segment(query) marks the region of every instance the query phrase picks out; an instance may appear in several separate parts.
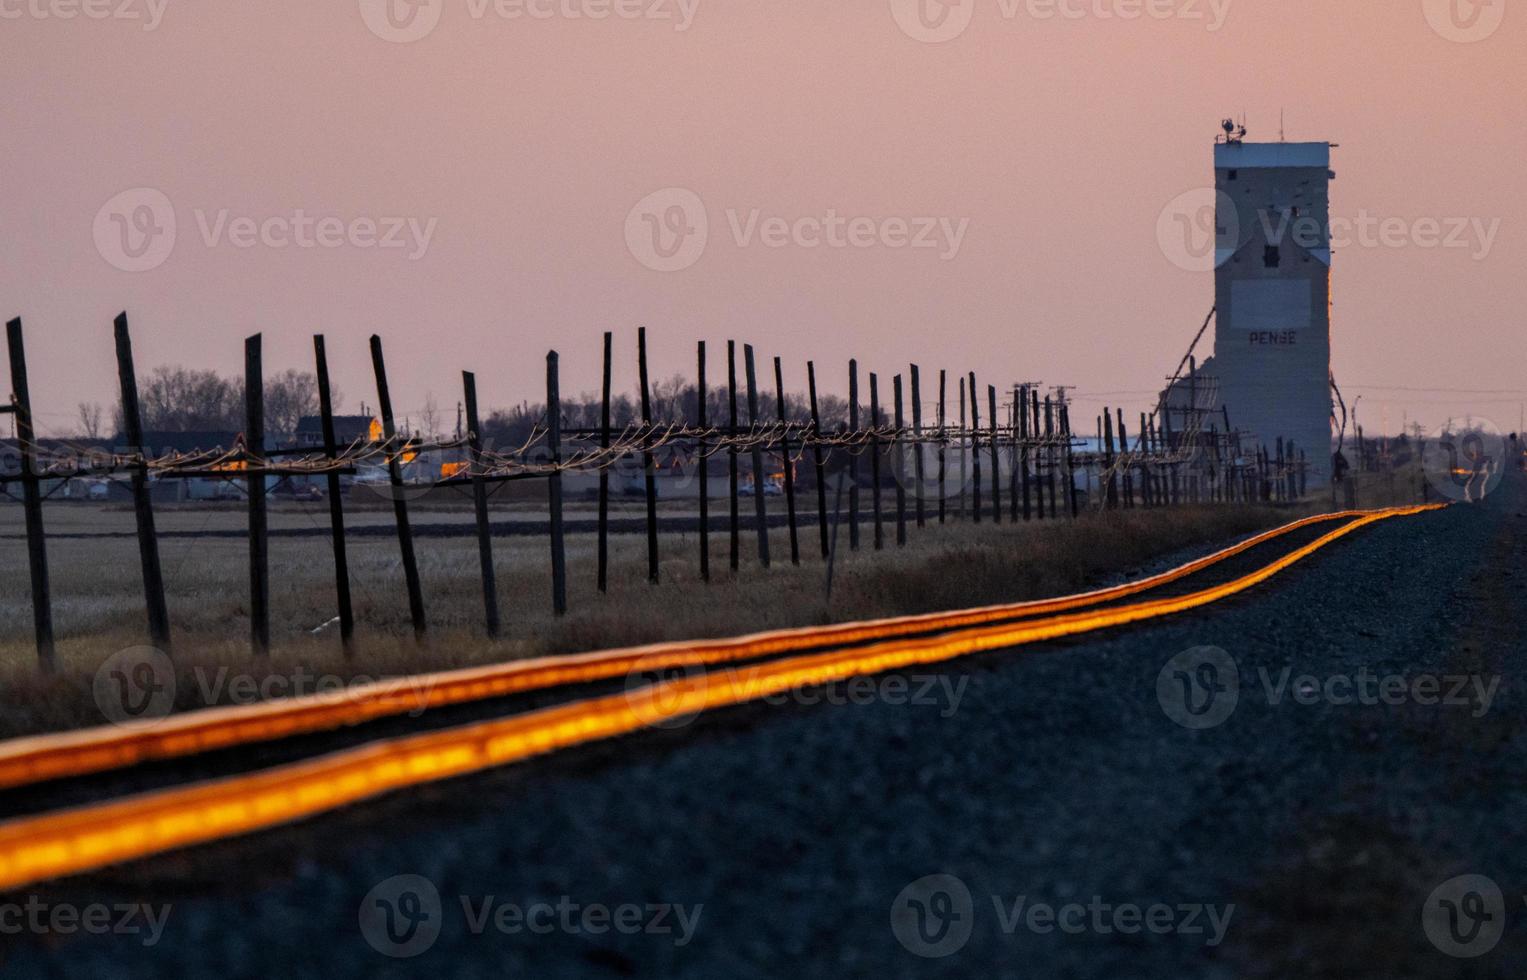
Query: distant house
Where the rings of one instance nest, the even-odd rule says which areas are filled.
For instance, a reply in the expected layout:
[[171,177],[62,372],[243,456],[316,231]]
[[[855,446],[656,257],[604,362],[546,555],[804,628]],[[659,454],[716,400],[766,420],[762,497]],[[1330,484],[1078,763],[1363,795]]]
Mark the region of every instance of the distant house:
[[[343,448],[358,442],[380,441],[383,437],[382,425],[373,417],[368,415],[334,416],[335,439],[338,447]],[[323,448],[324,442],[321,416],[303,416],[300,420],[294,436],[296,448]]]

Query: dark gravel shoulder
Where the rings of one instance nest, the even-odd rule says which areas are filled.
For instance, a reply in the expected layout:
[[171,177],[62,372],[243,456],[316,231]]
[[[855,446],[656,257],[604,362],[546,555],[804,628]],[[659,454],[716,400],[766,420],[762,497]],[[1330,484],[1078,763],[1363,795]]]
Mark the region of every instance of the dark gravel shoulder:
[[[1515,976],[1522,973],[1527,857],[1519,827],[1527,783],[1526,707],[1512,680],[1524,648],[1518,591],[1527,544],[1521,489],[1513,482],[1485,504],[1386,522],[1364,530],[1243,598],[1151,626],[962,661],[935,675],[836,691],[842,704],[756,705],[709,714],[691,725],[410,792],[272,833],[166,856],[0,899],[9,904],[169,903],[162,936],[148,948],[143,934],[6,936],[6,975],[66,975],[684,977],[1010,976],[1014,977]],[[1434,888],[1463,873],[1487,875],[1503,890],[1510,923],[1498,945],[1475,960],[1443,955],[1421,925]],[[1240,677],[1234,711],[1217,726],[1193,731],[1174,721],[1157,681],[1173,656],[1208,645],[1225,651]],[[1487,712],[1478,704],[1338,704],[1318,693],[1329,678],[1374,675],[1496,678]],[[405,960],[382,952],[397,938],[425,951]],[[1295,700],[1302,674],[1314,676],[1316,696]],[[532,929],[523,916],[542,902],[548,910]],[[641,927],[633,935],[609,925],[617,916]],[[1287,667],[1280,700],[1269,694]]]

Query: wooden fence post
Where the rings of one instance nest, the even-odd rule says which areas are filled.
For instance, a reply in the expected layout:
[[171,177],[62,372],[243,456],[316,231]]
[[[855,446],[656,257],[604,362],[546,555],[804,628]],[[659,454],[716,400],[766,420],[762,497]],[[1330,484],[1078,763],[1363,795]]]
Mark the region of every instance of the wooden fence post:
[[338,446],[334,420],[332,397],[324,337],[315,334],[314,341],[321,424],[325,455],[331,466],[326,478],[331,528],[331,544],[334,557],[336,593],[340,623],[341,646],[346,656],[353,656],[354,618],[349,576],[341,481],[337,462]]
[[378,388],[378,407],[382,417],[383,431],[388,450],[387,455],[390,487],[413,628],[416,639],[423,640],[427,627],[421,584],[415,555],[402,472],[402,448],[396,445],[397,435],[380,336],[374,335],[369,339],[373,365]]
[[52,619],[50,587],[39,472],[21,320],[17,318],[7,322],[7,334],[17,439],[19,447],[34,624],[34,639],[42,671],[51,674],[57,671],[57,663]]
[[601,595],[608,592],[608,582],[609,547],[608,543],[610,494],[609,473],[611,462],[607,454],[611,444],[611,418],[613,334],[607,331],[603,336],[603,362],[600,447],[605,452],[601,457],[598,492],[597,587]]
[[1105,406],[1100,422],[1102,444],[1099,450],[1103,453],[1104,471],[1107,477],[1100,481],[1100,491],[1103,495],[1106,508],[1115,509],[1119,506],[1118,493],[1118,479],[1114,468],[1115,462],[1113,413]]
[[1020,457],[1019,418],[1021,414],[1018,410],[1019,402],[1019,389],[1015,386],[1013,393],[1014,410],[1010,417],[1012,453],[1010,464],[1009,496],[1010,522],[1015,524],[1020,521],[1019,473]]
[[[1168,504],[1175,506],[1178,502],[1177,474],[1175,465],[1169,462],[1164,464],[1165,472],[1162,477],[1163,485],[1163,496]],[[1160,433],[1162,446],[1169,459],[1176,447],[1176,441],[1174,437],[1169,408],[1161,413]]]
[[750,430],[751,454],[758,554],[760,563],[765,570],[770,567],[769,543],[765,489],[767,478],[762,447],[757,437],[760,411],[756,378],[754,348],[750,345],[744,345],[744,355]]
[[995,386],[988,386],[989,429],[991,466],[992,518],[994,523],[1000,524],[1002,520],[1001,477],[1001,469],[999,459],[999,431],[997,415],[997,398]]
[[644,488],[646,503],[647,544],[648,560],[648,576],[650,584],[658,584],[660,580],[657,509],[656,463],[652,448],[652,417],[645,326],[638,330],[639,377],[643,430],[643,452]]
[[820,441],[822,434],[822,427],[818,401],[814,362],[808,361],[808,380],[809,398],[813,429],[813,454],[817,496],[818,519],[821,555],[824,560],[828,559],[830,551],[829,530],[826,491],[826,480],[825,457]]
[[882,498],[881,459],[882,449],[879,431],[879,411],[878,378],[876,372],[869,372],[870,395],[871,463],[873,534],[874,549],[878,551],[884,548],[884,532]]
[[[858,550],[860,543],[859,512],[860,446],[854,445],[849,448],[850,468],[849,509],[850,521],[850,550]],[[856,358],[849,361],[849,417],[848,428],[857,444],[859,433],[859,407],[858,364]]]
[[1022,497],[1022,517],[1025,522],[1032,520],[1030,477],[1029,472],[1029,457],[1030,459],[1028,412],[1028,386],[1021,386],[1015,399],[1015,412],[1017,420],[1020,445],[1018,462]]
[[1059,519],[1060,511],[1057,497],[1056,474],[1058,463],[1054,439],[1056,434],[1055,417],[1051,395],[1045,395],[1045,431],[1047,446],[1047,484],[1049,493],[1050,519]]
[[262,337],[258,333],[245,340],[245,439],[243,463],[247,476],[250,588],[251,642],[253,652],[256,657],[268,656],[270,644],[269,573],[266,501],[265,448],[262,357]]
[[548,480],[551,561],[554,616],[564,616],[568,610],[567,593],[561,462],[561,415],[559,373],[559,356],[555,350],[547,354],[547,402],[548,448],[551,470]]
[[919,529],[926,527],[925,514],[925,464],[923,452],[921,399],[919,369],[916,364],[910,365],[911,405],[914,443],[915,447],[914,476],[916,481],[915,508],[916,525]]
[[970,428],[970,470],[973,491],[972,506],[972,516],[975,523],[979,524],[982,519],[982,480],[978,434],[980,430],[979,411],[979,402],[975,372],[969,372]]
[[1040,521],[1044,521],[1044,453],[1048,452],[1049,446],[1044,441],[1044,431],[1040,426],[1040,389],[1032,387],[1029,391],[1029,406],[1034,416],[1032,427],[1034,434],[1034,509]]
[[125,437],[129,445],[125,449],[139,457],[130,473],[150,643],[168,653],[171,641],[169,621],[148,478],[148,447],[144,447],[144,438],[127,315],[124,311],[115,319],[114,329]]
[[777,414],[781,427],[781,455],[784,474],[784,485],[787,507],[788,532],[792,565],[800,565],[800,558],[797,523],[794,464],[791,458],[785,392],[783,386],[781,357],[774,357],[774,368],[776,387]]
[[699,519],[699,563],[701,579],[706,583],[710,582],[709,525],[709,458],[707,454],[707,442],[704,434],[708,423],[706,367],[706,343],[699,340],[697,352],[697,425],[701,435],[697,438],[696,453],[698,465]]
[[905,476],[906,474],[905,443],[903,433],[905,419],[904,410],[902,376],[898,374],[893,378],[894,398],[894,420],[895,434],[893,442],[894,470],[896,501],[897,543],[898,547],[905,547],[907,539]]
[[728,374],[728,414],[729,424],[727,440],[728,450],[730,505],[729,514],[729,561],[731,570],[734,574],[740,570],[740,514],[739,491],[739,463],[736,442],[738,426],[738,402],[735,341],[729,340],[727,346]]
[[475,377],[472,372],[463,372],[464,404],[468,429],[469,458],[472,471],[472,483],[484,601],[486,634],[491,638],[498,638],[501,628],[491,536],[486,483],[482,475],[482,446]]
[[1061,428],[1065,443],[1064,457],[1066,470],[1067,492],[1071,516],[1074,521],[1079,515],[1079,504],[1075,476],[1075,461],[1074,457],[1068,405],[1062,400],[1060,409],[1061,415]]
[[940,525],[946,524],[947,508],[947,385],[947,371],[941,368],[939,376],[939,394],[937,414],[939,433],[937,461],[939,490],[938,519]]
[[[1123,505],[1126,509],[1131,509],[1135,506],[1133,477],[1128,463],[1129,449],[1127,428],[1124,421],[1121,408],[1116,408],[1114,412],[1116,417],[1120,454],[1127,460],[1122,467]],[[1150,499],[1151,478],[1147,460],[1151,450],[1143,412],[1142,414],[1142,427],[1139,434],[1140,444],[1139,462],[1141,488],[1140,497],[1142,506],[1147,505]]]
[[[957,511],[961,516],[965,516],[966,482],[970,475],[969,454],[965,442],[969,429],[967,423],[966,390],[966,378],[962,375],[958,380],[959,412],[959,435],[957,441],[957,456],[960,462],[958,501]],[[977,483],[977,500],[979,497],[979,487]]]

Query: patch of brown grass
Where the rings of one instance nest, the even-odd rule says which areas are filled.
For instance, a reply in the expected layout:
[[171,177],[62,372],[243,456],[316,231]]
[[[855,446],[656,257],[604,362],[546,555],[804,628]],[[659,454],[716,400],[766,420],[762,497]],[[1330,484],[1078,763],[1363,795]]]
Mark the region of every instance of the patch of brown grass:
[[[395,675],[666,640],[727,636],[759,630],[952,609],[1068,593],[1179,550],[1223,541],[1301,516],[1272,508],[1193,507],[1084,515],[1081,520],[992,525],[961,522],[909,531],[910,545],[883,551],[871,551],[868,525],[863,550],[850,553],[843,529],[831,605],[824,598],[825,568],[817,553],[815,527],[802,527],[802,566],[790,567],[785,531],[770,533],[775,566],[767,571],[756,564],[754,535],[744,532],[741,571],[729,572],[726,534],[711,534],[713,583],[699,581],[696,533],[663,536],[662,585],[647,584],[644,537],[612,537],[610,594],[595,590],[595,540],[584,535],[568,539],[570,615],[551,616],[547,543],[535,537],[499,538],[494,546],[505,637],[491,642],[481,634],[482,596],[474,538],[420,538],[416,543],[431,625],[427,643],[413,641],[395,538],[362,537],[349,542],[359,652],[352,661],[341,656],[336,626],[312,633],[335,616],[332,565],[326,538],[272,540],[273,652],[268,661],[255,663],[248,650],[247,549],[240,539],[166,539],[161,545],[180,681],[176,709],[189,710],[228,701],[227,691],[209,698],[204,689],[219,668],[259,680],[292,678],[299,669],[340,680]],[[61,669],[58,677],[40,678],[35,665],[24,541],[0,539],[0,736],[101,724],[91,687],[98,667],[115,652],[144,643],[144,616],[135,540],[129,537],[51,540],[49,548]],[[131,531],[130,514],[117,515],[124,529]]]

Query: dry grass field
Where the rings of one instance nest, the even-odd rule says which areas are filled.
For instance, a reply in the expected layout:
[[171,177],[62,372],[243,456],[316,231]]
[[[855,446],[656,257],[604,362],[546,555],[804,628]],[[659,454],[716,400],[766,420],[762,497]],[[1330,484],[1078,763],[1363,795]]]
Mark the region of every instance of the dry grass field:
[[[350,555],[357,620],[357,656],[347,661],[340,652],[335,617],[331,556],[326,537],[272,538],[273,655],[263,663],[253,661],[248,648],[247,547],[239,537],[168,537],[161,542],[177,667],[184,673],[219,669],[260,678],[291,678],[300,670],[343,680],[393,675],[663,640],[733,635],[754,630],[966,607],[1074,591],[1182,549],[1219,542],[1292,519],[1307,511],[1237,507],[1198,507],[1167,511],[1141,510],[1084,516],[1081,520],[994,526],[958,523],[911,532],[909,547],[896,551],[891,527],[887,552],[873,553],[866,522],[863,551],[849,552],[844,528],[832,604],[824,599],[824,565],[816,554],[814,527],[802,534],[803,564],[791,568],[784,529],[772,531],[773,569],[757,567],[752,532],[744,533],[742,571],[729,573],[725,534],[712,534],[714,583],[699,581],[696,534],[667,535],[662,540],[662,585],[647,584],[644,537],[613,536],[610,593],[600,597],[595,588],[595,538],[585,534],[568,538],[570,615],[551,615],[547,547],[544,536],[503,536],[494,541],[505,637],[492,643],[484,637],[476,542],[470,536],[421,538],[416,542],[431,628],[425,644],[413,640],[395,537],[352,537]],[[141,587],[130,511],[74,505],[50,508],[50,530],[116,532],[114,536],[50,538],[49,546],[61,672],[53,678],[39,677],[32,645],[28,574],[18,506],[0,509],[0,734],[13,735],[103,723],[91,691],[96,669],[113,653],[146,642]],[[191,710],[227,699],[190,680],[177,685],[176,710]],[[237,512],[171,515],[160,526],[239,524]],[[315,517],[273,515],[273,526]]]

